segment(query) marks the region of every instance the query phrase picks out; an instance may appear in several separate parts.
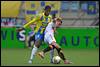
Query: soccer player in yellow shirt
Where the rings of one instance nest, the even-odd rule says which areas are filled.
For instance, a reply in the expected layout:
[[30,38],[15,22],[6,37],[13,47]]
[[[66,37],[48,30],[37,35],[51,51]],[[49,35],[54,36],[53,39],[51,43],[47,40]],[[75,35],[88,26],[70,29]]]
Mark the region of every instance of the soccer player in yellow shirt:
[[51,6],[47,5],[47,7],[46,5],[43,13],[38,15],[32,20],[24,25],[23,28],[20,29],[22,29],[26,28],[32,24],[35,23],[36,24],[36,28],[34,32],[35,32],[35,35],[32,37],[35,37],[35,42],[33,50],[32,48],[31,56],[28,62],[31,63],[32,63],[32,59],[33,59],[37,51],[41,44],[44,39],[44,33],[45,29],[48,24],[48,23],[52,21],[52,16],[50,14],[51,10]]

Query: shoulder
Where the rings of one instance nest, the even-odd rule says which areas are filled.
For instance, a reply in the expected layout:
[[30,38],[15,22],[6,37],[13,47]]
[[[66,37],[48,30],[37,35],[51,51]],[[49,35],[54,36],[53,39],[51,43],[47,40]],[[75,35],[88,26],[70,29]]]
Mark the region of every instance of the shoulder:
[[52,15],[47,16],[52,19]]
[[36,16],[37,19],[41,19],[43,15],[42,13],[38,14]]
[[41,17],[42,16],[41,12],[40,14],[36,14],[36,17]]
[[55,24],[52,22],[50,22],[49,25],[53,26]]

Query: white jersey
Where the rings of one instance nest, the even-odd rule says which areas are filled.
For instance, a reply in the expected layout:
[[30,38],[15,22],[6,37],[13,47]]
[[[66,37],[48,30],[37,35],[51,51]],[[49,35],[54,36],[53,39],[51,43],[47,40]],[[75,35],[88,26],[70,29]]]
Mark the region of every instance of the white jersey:
[[45,30],[45,33],[49,32],[47,33],[52,33],[53,34],[54,33],[53,26],[54,28],[54,23],[52,22],[50,23],[49,23]]
[[50,23],[49,23],[45,30],[44,41],[49,44],[50,44],[54,41],[55,43],[56,41],[54,37],[54,32],[53,28],[55,24],[52,22]]

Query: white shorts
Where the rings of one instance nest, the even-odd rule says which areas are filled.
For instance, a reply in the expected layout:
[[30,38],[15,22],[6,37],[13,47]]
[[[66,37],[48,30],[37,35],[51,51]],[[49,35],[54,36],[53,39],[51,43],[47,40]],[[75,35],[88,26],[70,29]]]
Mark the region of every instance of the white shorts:
[[56,42],[55,38],[53,33],[47,33],[49,32],[45,33],[44,39],[44,43],[45,42],[49,44],[53,43],[51,42]]

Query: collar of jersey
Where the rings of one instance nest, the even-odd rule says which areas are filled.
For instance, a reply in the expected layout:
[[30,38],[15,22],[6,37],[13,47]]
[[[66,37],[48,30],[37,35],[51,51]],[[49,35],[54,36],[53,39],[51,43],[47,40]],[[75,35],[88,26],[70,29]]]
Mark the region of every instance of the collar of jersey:
[[50,15],[46,16],[44,14],[43,12],[43,16],[47,18],[50,17],[48,16]]

